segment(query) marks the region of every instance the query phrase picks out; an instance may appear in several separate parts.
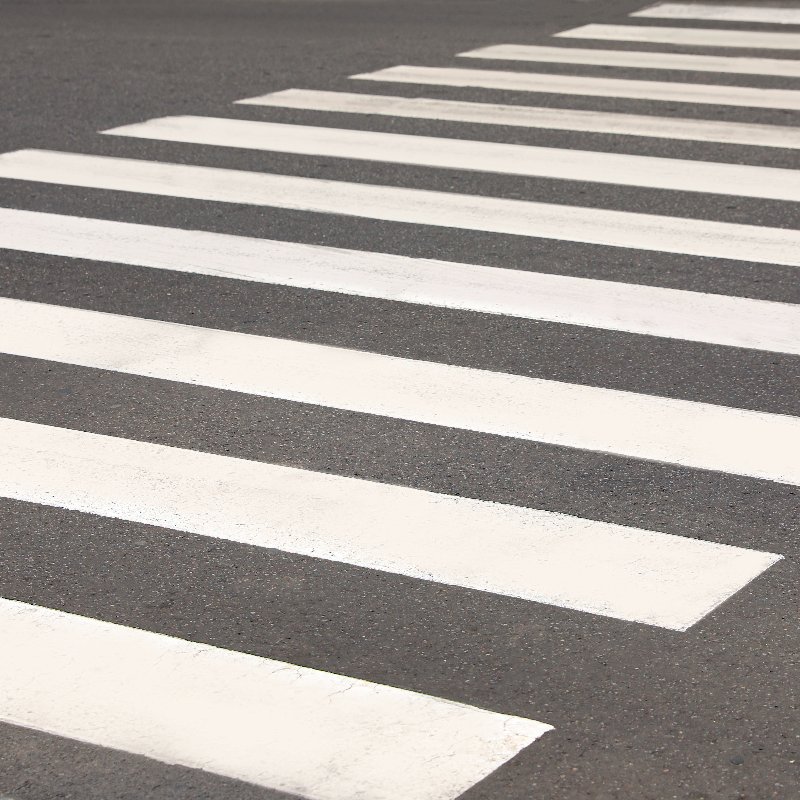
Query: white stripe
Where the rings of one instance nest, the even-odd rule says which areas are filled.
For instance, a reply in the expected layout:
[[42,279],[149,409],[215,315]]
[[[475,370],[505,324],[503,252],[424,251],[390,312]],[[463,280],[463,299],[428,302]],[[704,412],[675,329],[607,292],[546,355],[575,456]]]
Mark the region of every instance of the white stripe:
[[800,7],[775,7],[755,5],[722,5],[718,4],[662,2],[629,14],[633,17],[706,20],[800,25]]
[[431,99],[294,89],[290,89],[238,101],[240,104],[404,117],[508,126],[581,131],[685,140],[718,142],[758,146],[800,149],[800,129],[788,126],[714,121],[566,109]]
[[349,294],[562,323],[800,355],[800,305],[787,304],[622,283],[340,249],[276,241],[0,208],[0,248],[103,261]]
[[443,86],[474,87],[503,90],[589,96],[613,97],[654,101],[675,102],[796,110],[800,110],[800,91],[794,90],[649,81],[492,70],[407,66],[403,65],[351,76],[353,79]]
[[420,166],[547,178],[792,201],[800,201],[800,171],[789,169],[544,147],[455,139],[211,117],[180,116],[153,119],[104,131],[111,135],[296,154],[408,164]]
[[792,60],[665,53],[571,48],[528,45],[500,44],[457,54],[462,57],[486,59],[595,65],[647,69],[660,69],[793,77],[800,77],[800,62]]
[[[677,630],[687,629],[779,559],[776,555],[548,512],[448,495],[0,418],[0,494],[20,500],[117,518],[369,568]],[[398,789],[392,797],[408,796]]]
[[800,485],[800,418],[627,392],[389,356],[368,352],[9,299],[0,299],[0,352],[247,393],[389,417],[731,473]]
[[224,169],[48,151],[27,150],[0,155],[0,177],[232,203],[242,203],[399,222],[412,223],[640,249],[794,266],[800,266],[800,231],[796,230],[671,217],[497,198]]
[[0,667],[0,720],[93,744],[207,771],[315,800],[351,800],[357,796],[374,800],[452,800],[552,727],[532,720],[496,713],[426,695],[0,598],[0,639],[4,644]]
[[713,47],[792,50],[800,49],[800,33],[743,31],[739,30],[720,29],[675,28],[655,26],[598,24],[592,23],[577,28],[554,34],[558,37],[603,40],[626,41],[705,47]]

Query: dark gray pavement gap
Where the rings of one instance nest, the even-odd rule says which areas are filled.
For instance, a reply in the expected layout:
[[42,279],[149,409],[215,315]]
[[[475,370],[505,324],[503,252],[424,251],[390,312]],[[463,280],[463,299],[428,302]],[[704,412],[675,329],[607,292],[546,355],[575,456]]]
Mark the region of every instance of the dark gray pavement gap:
[[[671,800],[788,800],[800,794],[798,490],[793,487],[19,358],[0,357],[0,415],[551,510],[786,554],[787,558],[685,634],[127,523],[9,501],[0,502],[0,595],[425,692],[550,722],[557,728],[465,795],[471,800]],[[455,53],[487,44],[545,42],[553,32],[589,22],[630,22],[624,14],[645,2],[492,0],[364,0],[136,0],[0,0],[0,151],[35,147],[271,171],[788,227],[797,226],[797,210],[789,204],[166,144],[102,137],[98,130],[161,115],[204,114],[789,167],[796,166],[797,152],[478,126],[232,106],[237,99],[293,86],[797,125],[800,115],[788,112],[364,83],[346,80],[348,75],[399,64],[477,67]],[[797,414],[799,359],[781,356],[148,270],[0,251],[0,287],[6,296],[325,343],[741,407]],[[796,269],[201,202],[2,181],[2,206],[209,230],[800,303]],[[280,798],[275,792],[3,725],[0,729],[0,791],[20,800],[151,798],[159,800]],[[800,80],[485,61],[490,68],[800,89]],[[685,52],[685,48],[560,40],[566,46]]]

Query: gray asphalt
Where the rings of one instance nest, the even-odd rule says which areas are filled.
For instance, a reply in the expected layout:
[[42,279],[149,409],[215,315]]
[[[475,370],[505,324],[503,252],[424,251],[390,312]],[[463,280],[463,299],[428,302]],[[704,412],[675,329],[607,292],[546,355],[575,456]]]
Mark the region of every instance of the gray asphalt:
[[[465,794],[465,800],[789,800],[800,797],[799,491],[792,486],[17,357],[0,356],[0,415],[9,417],[554,511],[779,553],[787,557],[685,634],[106,518],[0,499],[0,596],[375,681],[548,722],[556,729]],[[100,136],[99,130],[162,115],[215,115],[797,168],[797,151],[450,123],[232,106],[234,100],[285,88],[316,88],[798,125],[795,112],[348,82],[348,75],[400,64],[479,66],[453,57],[460,50],[497,43],[548,43],[551,33],[588,22],[622,22],[643,0],[362,0],[0,0],[0,151],[35,147],[526,199],[781,227],[798,227],[797,207],[789,203],[243,151]],[[800,414],[800,358],[103,263],[0,251],[0,287],[6,296],[360,349],[518,374],[794,415]],[[797,269],[305,213],[0,180],[0,206],[216,231],[799,303]],[[285,796],[211,775],[0,724],[0,795],[20,800],[142,800],[263,800]],[[779,78],[488,62],[486,68],[791,88],[800,82]],[[580,47],[682,51],[678,48],[581,42]]]

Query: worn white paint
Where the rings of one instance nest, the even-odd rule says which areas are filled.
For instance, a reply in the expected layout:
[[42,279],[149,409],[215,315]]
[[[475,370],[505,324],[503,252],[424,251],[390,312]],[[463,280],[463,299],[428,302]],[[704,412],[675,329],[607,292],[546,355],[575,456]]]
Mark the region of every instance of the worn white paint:
[[0,299],[0,352],[247,393],[401,419],[736,474],[800,485],[800,418],[443,364],[382,355],[363,351],[9,299]]
[[700,29],[692,27],[674,27],[631,25],[618,25],[594,23],[554,34],[555,37],[638,42],[703,47],[794,50],[800,49],[800,33],[795,33],[764,31],[749,31],[734,29]]
[[674,19],[707,20],[730,22],[746,22],[800,25],[800,6],[770,6],[758,4],[744,5],[736,4],[661,2],[629,14],[634,17]]
[[521,61],[547,63],[563,63],[641,69],[659,69],[792,77],[800,77],[800,61],[783,59],[667,53],[615,50],[587,49],[533,45],[499,44],[457,54],[461,57],[484,59]]
[[[434,581],[677,630],[685,630],[775,562],[777,555],[537,510],[429,492],[397,486],[0,418],[0,496],[112,517]],[[489,770],[481,763],[474,768],[479,773]]]
[[703,84],[533,73],[495,70],[442,67],[426,67],[401,65],[368,73],[353,75],[352,79],[409,84],[483,88],[523,92],[552,93],[570,95],[607,97],[676,103],[726,105],[753,108],[770,108],[800,111],[800,89],[772,89],[710,84]]
[[800,230],[774,228],[489,197],[187,165],[39,150],[23,150],[0,155],[0,177],[141,193],[274,207],[408,223],[422,224],[639,249],[767,263],[800,266]]
[[0,208],[0,248],[259,282],[598,328],[800,355],[800,305],[780,303],[631,284],[449,262],[212,233]]
[[419,166],[545,178],[790,201],[800,201],[800,171],[791,169],[546,147],[324,127],[213,117],[181,116],[157,118],[104,131],[108,135],[336,158],[379,161]]
[[400,689],[0,598],[0,638],[4,649],[0,664],[0,717],[2,721],[175,764],[192,767],[314,800],[393,800],[399,796],[413,800],[452,800],[549,730],[551,726]]
[[786,126],[626,114],[608,112],[420,98],[296,89],[289,89],[238,101],[242,104],[372,115],[379,115],[505,126],[563,130],[737,144],[765,147],[800,149],[800,128]]

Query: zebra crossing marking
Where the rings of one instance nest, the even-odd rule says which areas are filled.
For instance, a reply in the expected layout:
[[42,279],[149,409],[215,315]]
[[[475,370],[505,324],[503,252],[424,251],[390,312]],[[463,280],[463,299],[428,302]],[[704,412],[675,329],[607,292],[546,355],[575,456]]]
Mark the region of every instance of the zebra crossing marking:
[[215,117],[180,116],[156,118],[103,131],[108,135],[336,158],[378,161],[419,166],[650,188],[800,202],[800,171],[791,169],[547,147],[390,133]]
[[467,58],[608,66],[639,69],[660,69],[790,77],[800,77],[800,61],[781,59],[701,55],[615,50],[586,49],[532,45],[499,44],[459,53],[458,56]]
[[680,631],[690,627],[780,559],[779,555],[543,511],[143,442],[0,418],[0,494],[9,498],[157,526],[361,567]]
[[627,114],[609,112],[446,100],[296,89],[289,89],[237,101],[237,104],[426,119],[505,126],[577,131],[682,140],[699,141],[794,149],[800,149],[800,129],[787,126]]
[[648,335],[800,355],[800,305],[608,281],[400,256],[222,234],[0,208],[0,248],[116,263],[347,294]]
[[[0,418],[0,495],[287,551],[681,631],[697,622],[780,559],[779,555],[538,511]],[[0,661],[0,720],[215,773],[315,800],[385,799],[452,800],[551,729],[549,725],[428,696],[0,598],[0,636],[7,654]],[[584,422],[609,428],[623,454],[646,452],[696,466],[798,484],[800,472],[785,454],[798,452],[799,419],[480,371],[53,306],[0,300],[0,342],[23,355],[124,372],[326,404],[347,384],[368,396],[366,405],[336,406],[392,416],[410,399],[411,419],[468,426],[507,399],[503,386],[529,387],[550,432],[521,434],[542,441],[557,440],[568,416],[582,448],[592,444]],[[640,286],[256,240],[217,234],[1,210],[0,247],[313,288],[703,341],[797,353],[798,306]],[[229,202],[238,202],[400,221],[797,266],[798,232],[482,198],[221,170],[31,152],[0,157],[4,177]],[[222,125],[207,144],[397,162],[491,171],[631,185],[796,200],[800,195],[791,171],[575,151],[207,119],[202,125]],[[355,113],[374,113],[783,147],[799,147],[797,130],[779,127],[445,101],[288,92],[283,102],[350,103]],[[797,91],[683,85],[671,96],[666,83],[494,73],[493,80],[535,91],[670,101],[798,110]],[[488,48],[460,55],[670,69],[800,76],[799,62],[530,47]],[[800,34],[738,34],[717,42],[722,31],[693,32],[704,46],[776,46]],[[136,136],[172,119],[105,131]],[[391,372],[399,364],[417,371],[418,383]],[[106,179],[78,175],[84,168],[111,172]],[[446,413],[437,377],[448,376]],[[500,431],[523,431],[522,414]],[[380,395],[382,373],[395,404]],[[687,5],[662,3],[677,18]],[[577,240],[563,233],[568,226],[580,227]],[[256,97],[241,103],[281,105]],[[680,250],[669,249],[669,236],[681,240]],[[268,388],[268,377],[291,390]],[[361,386],[366,373],[378,386]]]
[[800,417],[732,408],[704,403],[397,357],[363,351],[18,300],[0,299],[0,351],[9,354],[113,371],[471,431],[800,485]]
[[633,12],[628,16],[647,18],[680,19],[734,22],[747,22],[800,25],[800,8],[794,7],[755,5],[661,2]]
[[377,800],[452,800],[552,728],[544,723],[485,710],[439,698],[10,600],[0,597],[0,638],[4,642],[0,665],[0,720],[93,744],[206,771],[315,800],[351,800],[356,796]]
[[713,47],[792,50],[800,49],[800,33],[707,29],[633,25],[622,25],[591,23],[580,27],[553,34],[555,37],[649,43],[703,47]]
[[208,167],[40,150],[23,150],[0,155],[0,177],[12,179],[232,203],[254,205],[406,223],[420,224],[663,252],[800,267],[800,231],[741,224],[517,200],[510,199]]
[[352,75],[350,79],[409,84],[495,89],[510,91],[548,93],[696,104],[723,105],[752,108],[800,110],[800,91],[792,89],[770,89],[749,87],[578,76],[480,69],[399,65],[367,73]]

